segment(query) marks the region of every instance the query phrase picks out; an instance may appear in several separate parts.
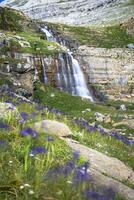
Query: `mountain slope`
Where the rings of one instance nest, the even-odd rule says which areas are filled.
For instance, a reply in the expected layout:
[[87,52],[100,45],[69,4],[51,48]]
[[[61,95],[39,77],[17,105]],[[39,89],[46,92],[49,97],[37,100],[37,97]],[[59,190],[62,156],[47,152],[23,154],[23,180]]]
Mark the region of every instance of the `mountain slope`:
[[109,24],[123,21],[133,16],[134,10],[134,4],[133,0],[78,0],[77,1],[73,0],[68,1],[66,0],[49,0],[51,1],[44,0],[40,0],[36,1],[32,0],[5,0],[3,4],[1,5],[6,5],[23,11],[27,14],[33,18],[38,19],[42,19],[46,21],[52,22],[56,22],[70,24],[90,24],[92,25]]

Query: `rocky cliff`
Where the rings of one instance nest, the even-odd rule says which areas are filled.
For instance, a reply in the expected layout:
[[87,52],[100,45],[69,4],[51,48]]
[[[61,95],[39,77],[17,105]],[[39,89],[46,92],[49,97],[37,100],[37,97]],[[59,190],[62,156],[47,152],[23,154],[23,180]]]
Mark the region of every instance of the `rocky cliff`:
[[130,99],[130,100],[134,99],[134,52],[133,50],[117,48],[115,49],[96,48],[84,46],[80,46],[78,51],[77,56],[81,65],[83,69],[87,75],[88,83],[98,90],[98,93],[101,92],[110,98],[116,98]]
[[5,0],[3,4],[23,11],[31,17],[35,19],[42,19],[46,21],[53,22],[57,23],[57,22],[61,23],[70,24],[90,24],[94,25],[107,24],[111,24],[123,21],[133,16],[134,7],[134,3],[133,0],[79,0],[75,1],[73,0],[69,1],[65,0],[60,1],[58,0],[48,0],[50,1],[44,0],[35,1],[33,0]]
[[[133,49],[126,48],[128,43],[133,41],[133,19],[129,22],[125,23],[118,27],[112,27],[102,30],[97,29],[93,30],[87,28],[63,26],[49,24],[33,21],[17,11],[9,8],[1,8],[0,11],[2,14],[0,17],[0,39],[0,84],[4,84],[6,88],[5,83],[9,82],[12,87],[20,93],[24,93],[29,96],[34,92],[33,83],[38,80],[55,87],[70,92],[70,87],[76,88],[75,81],[72,80],[78,75],[73,68],[73,64],[78,64],[71,56],[67,54],[67,48],[71,49],[74,55],[78,60],[86,79],[88,86],[93,89],[94,96],[102,100],[106,98],[119,98],[132,100],[133,96],[133,88],[134,54]],[[42,33],[39,27],[44,27],[47,26],[47,27],[56,40],[57,41],[48,41],[44,33]],[[4,27],[2,18],[5,20]],[[82,44],[86,44],[87,45],[79,46]],[[123,48],[116,48],[119,46]],[[16,23],[13,22],[17,19]],[[98,38],[102,38],[99,41]],[[98,48],[99,46],[104,48]],[[130,37],[127,32],[131,35]]]

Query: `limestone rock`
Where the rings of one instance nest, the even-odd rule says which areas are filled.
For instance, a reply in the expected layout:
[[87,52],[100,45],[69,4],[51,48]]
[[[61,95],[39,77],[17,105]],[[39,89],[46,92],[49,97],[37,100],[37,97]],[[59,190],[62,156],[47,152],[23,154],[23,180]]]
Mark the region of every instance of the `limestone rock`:
[[69,146],[74,150],[78,150],[83,157],[90,162],[90,168],[93,169],[94,169],[102,173],[103,174],[105,174],[110,177],[122,182],[124,181],[128,181],[134,185],[134,173],[132,169],[127,166],[122,162],[119,160],[115,158],[104,155],[104,154],[92,149],[80,144],[74,142],[73,140],[68,139],[66,140]]
[[89,47],[84,45],[85,46],[80,46],[77,52],[76,57],[78,61],[79,59],[79,63],[83,69],[86,69],[84,71],[87,76],[88,81],[91,86],[95,86],[95,85],[99,86],[99,89],[97,89],[97,94],[100,93],[104,94],[107,98],[114,99],[120,99],[128,101],[127,95],[131,96],[129,98],[131,101],[134,100],[133,95],[132,97],[133,91],[133,82],[134,60],[134,52],[132,49],[126,48],[116,48],[112,49],[100,48]]
[[33,128],[38,132],[42,132],[52,134],[57,135],[62,137],[71,135],[72,134],[71,131],[67,125],[63,123],[53,120],[42,120],[44,121],[37,122],[35,123]]
[[11,118],[11,117],[15,119],[20,119],[21,117],[19,112],[16,107],[9,103],[0,102],[0,119],[5,120],[7,120]]
[[95,185],[100,186],[106,188],[110,188],[114,191],[121,195],[121,196],[125,197],[126,200],[133,200],[134,194],[134,190],[130,188],[122,183],[107,176],[106,176],[98,171],[94,169],[90,169],[89,173],[90,173],[93,179],[93,183],[94,181]]

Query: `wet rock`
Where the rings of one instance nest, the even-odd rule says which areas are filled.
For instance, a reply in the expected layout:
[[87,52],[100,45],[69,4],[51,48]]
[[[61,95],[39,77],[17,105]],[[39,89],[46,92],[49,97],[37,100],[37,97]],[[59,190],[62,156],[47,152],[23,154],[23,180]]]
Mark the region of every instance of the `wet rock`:
[[72,134],[71,131],[67,125],[63,123],[53,120],[42,120],[44,121],[37,122],[35,123],[33,128],[38,132],[42,132],[56,135],[61,137],[70,136]]

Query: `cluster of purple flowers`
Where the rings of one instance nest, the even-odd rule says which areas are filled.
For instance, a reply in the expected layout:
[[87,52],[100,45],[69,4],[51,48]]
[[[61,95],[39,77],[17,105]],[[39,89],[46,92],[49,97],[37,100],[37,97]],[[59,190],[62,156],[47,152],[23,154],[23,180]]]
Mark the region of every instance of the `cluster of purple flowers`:
[[23,136],[28,136],[29,135],[33,137],[34,138],[36,138],[38,135],[38,133],[31,128],[30,127],[26,127],[26,128],[20,131],[20,135]]
[[123,136],[118,134],[117,132],[110,132],[109,135],[117,139],[117,140],[121,140],[123,142],[128,145],[134,145],[134,140],[133,139],[129,139]]
[[1,121],[0,122],[0,129],[8,129],[9,127],[10,126],[5,123]]
[[94,132],[95,130],[97,131],[102,135],[108,135],[113,137],[118,140],[120,140],[124,143],[128,145],[132,145],[134,144],[134,140],[133,139],[129,139],[124,136],[123,136],[116,132],[111,132],[107,131],[102,127],[98,126],[95,122],[94,125],[90,125],[89,122],[84,119],[80,118],[81,119],[73,119],[73,123],[74,123],[81,127],[82,128],[83,128],[90,133]]
[[48,176],[49,177],[54,178],[52,177],[58,178],[60,176],[68,177],[70,174],[72,177],[71,181],[73,185],[75,185],[82,182],[86,182],[91,180],[91,178],[88,172],[89,164],[90,163],[86,162],[84,164],[77,166],[76,163],[77,159],[78,161],[79,156],[79,152],[75,151],[77,152],[74,152],[73,159],[68,161],[62,166],[55,167],[55,168],[49,171]]
[[20,114],[23,120],[26,121],[29,117],[29,115],[28,114],[24,112],[20,112]]
[[0,140],[0,145],[5,145],[6,143],[6,141],[2,140]]
[[33,147],[30,152],[30,156],[34,156],[38,154],[42,154],[47,153],[47,151],[44,147],[40,146],[36,146],[38,147]]
[[54,141],[54,138],[48,135],[46,135],[45,138],[48,142],[50,142]]
[[111,189],[107,189],[102,192],[98,192],[91,190],[85,189],[87,190],[83,191],[83,194],[86,200],[92,200],[90,199],[97,200],[114,200],[115,198],[115,192]]

